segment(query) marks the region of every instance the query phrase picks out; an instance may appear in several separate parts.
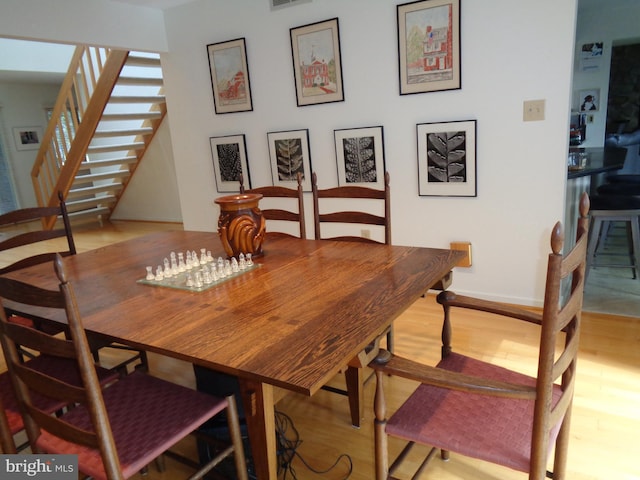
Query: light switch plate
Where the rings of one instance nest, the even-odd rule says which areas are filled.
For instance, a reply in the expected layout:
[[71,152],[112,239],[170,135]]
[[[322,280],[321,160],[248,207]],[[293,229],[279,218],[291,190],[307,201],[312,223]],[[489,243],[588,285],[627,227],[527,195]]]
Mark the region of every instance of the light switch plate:
[[545,118],[545,99],[535,100],[524,101],[523,106],[523,121],[543,121]]

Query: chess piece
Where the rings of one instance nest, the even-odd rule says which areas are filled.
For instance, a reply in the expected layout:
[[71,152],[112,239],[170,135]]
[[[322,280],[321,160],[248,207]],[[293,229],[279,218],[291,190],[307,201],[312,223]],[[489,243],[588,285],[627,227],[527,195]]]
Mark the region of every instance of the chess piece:
[[155,276],[155,281],[162,281],[164,278],[162,266],[158,265]]

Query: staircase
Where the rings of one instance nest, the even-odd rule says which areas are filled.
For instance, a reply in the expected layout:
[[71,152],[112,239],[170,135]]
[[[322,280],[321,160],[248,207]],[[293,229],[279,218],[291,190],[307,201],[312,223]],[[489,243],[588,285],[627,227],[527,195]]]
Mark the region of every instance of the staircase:
[[90,47],[78,47],[64,82],[32,171],[32,178],[39,205],[50,205],[58,202],[58,191],[65,198],[72,221],[91,219],[104,220],[111,215],[166,114],[165,98],[162,93],[162,72],[158,55],[128,52]]

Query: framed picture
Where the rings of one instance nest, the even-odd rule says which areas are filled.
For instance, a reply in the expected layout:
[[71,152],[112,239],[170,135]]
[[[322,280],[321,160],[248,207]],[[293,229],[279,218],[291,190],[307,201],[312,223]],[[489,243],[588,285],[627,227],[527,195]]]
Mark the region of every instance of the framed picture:
[[211,137],[210,139],[216,182],[218,192],[238,192],[240,188],[239,182],[241,173],[243,176],[244,184],[247,189],[251,188],[251,184],[246,153],[245,134],[215,137]]
[[460,0],[424,0],[397,5],[400,94],[403,95],[461,88],[460,29]]
[[464,196],[473,197],[477,196],[476,163],[476,120],[440,123],[417,124],[419,196]]
[[338,175],[338,181],[340,186],[352,185],[357,186],[364,186],[372,188],[384,189],[384,176],[385,166],[384,157],[383,126],[378,126],[349,129],[340,129],[334,131]]
[[303,179],[302,185],[304,191],[311,191],[311,166],[308,129],[300,129],[302,130],[283,131],[267,133],[268,140],[273,182],[274,186],[282,186],[290,188],[297,188],[297,173],[301,171]]
[[340,51],[338,18],[328,20],[290,29],[293,63],[297,102],[298,106],[344,101],[341,60]]
[[36,150],[40,148],[43,135],[43,128],[32,126],[30,127],[13,127],[13,133],[14,139],[17,150]]
[[244,37],[234,40],[207,45],[208,56],[215,108],[217,114],[252,111],[252,103],[246,50]]
[[595,88],[593,89],[581,90],[578,95],[578,110],[582,112],[594,112],[599,110],[600,94],[600,89]]

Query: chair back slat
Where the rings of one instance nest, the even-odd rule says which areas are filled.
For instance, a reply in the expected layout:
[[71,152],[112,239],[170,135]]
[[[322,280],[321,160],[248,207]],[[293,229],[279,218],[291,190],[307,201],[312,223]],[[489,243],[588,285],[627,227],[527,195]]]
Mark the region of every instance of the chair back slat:
[[[316,240],[325,239],[354,241],[391,244],[390,186],[390,178],[389,173],[385,172],[383,190],[359,186],[345,186],[319,189],[317,185],[317,176],[315,171],[312,175],[312,183],[315,235]],[[322,234],[321,225],[324,223],[353,224],[382,226],[384,230],[384,242],[356,235],[343,235],[331,236]],[[383,211],[382,215],[372,213],[368,211],[342,210],[338,211],[328,211],[320,208],[320,199],[328,200],[333,199],[354,200],[376,200],[380,201]]]
[[[306,227],[304,209],[302,181],[302,174],[298,171],[297,178],[297,188],[295,189],[279,186],[266,186],[249,189],[245,189],[242,174],[240,177],[240,193],[261,193],[263,197],[260,209],[263,215],[266,220],[278,221],[297,222],[299,225],[299,238],[306,239]],[[297,199],[297,205],[295,210],[293,209],[286,210],[282,208],[265,206],[264,201],[271,198],[292,199]],[[296,236],[286,232],[276,231],[269,231],[270,225],[268,224],[266,234],[281,234],[291,236]]]
[[[24,247],[29,248],[28,252],[38,250],[35,254],[27,255],[19,260],[0,268],[0,274],[6,273],[53,260],[56,253],[66,256],[76,254],[76,250],[65,201],[60,197],[60,204],[55,207],[31,207],[17,210],[0,215],[0,231],[3,235],[0,241],[0,251],[4,251]],[[62,219],[63,228],[44,229],[48,219],[58,217]],[[65,237],[66,239],[66,247],[55,249],[43,242]]]

